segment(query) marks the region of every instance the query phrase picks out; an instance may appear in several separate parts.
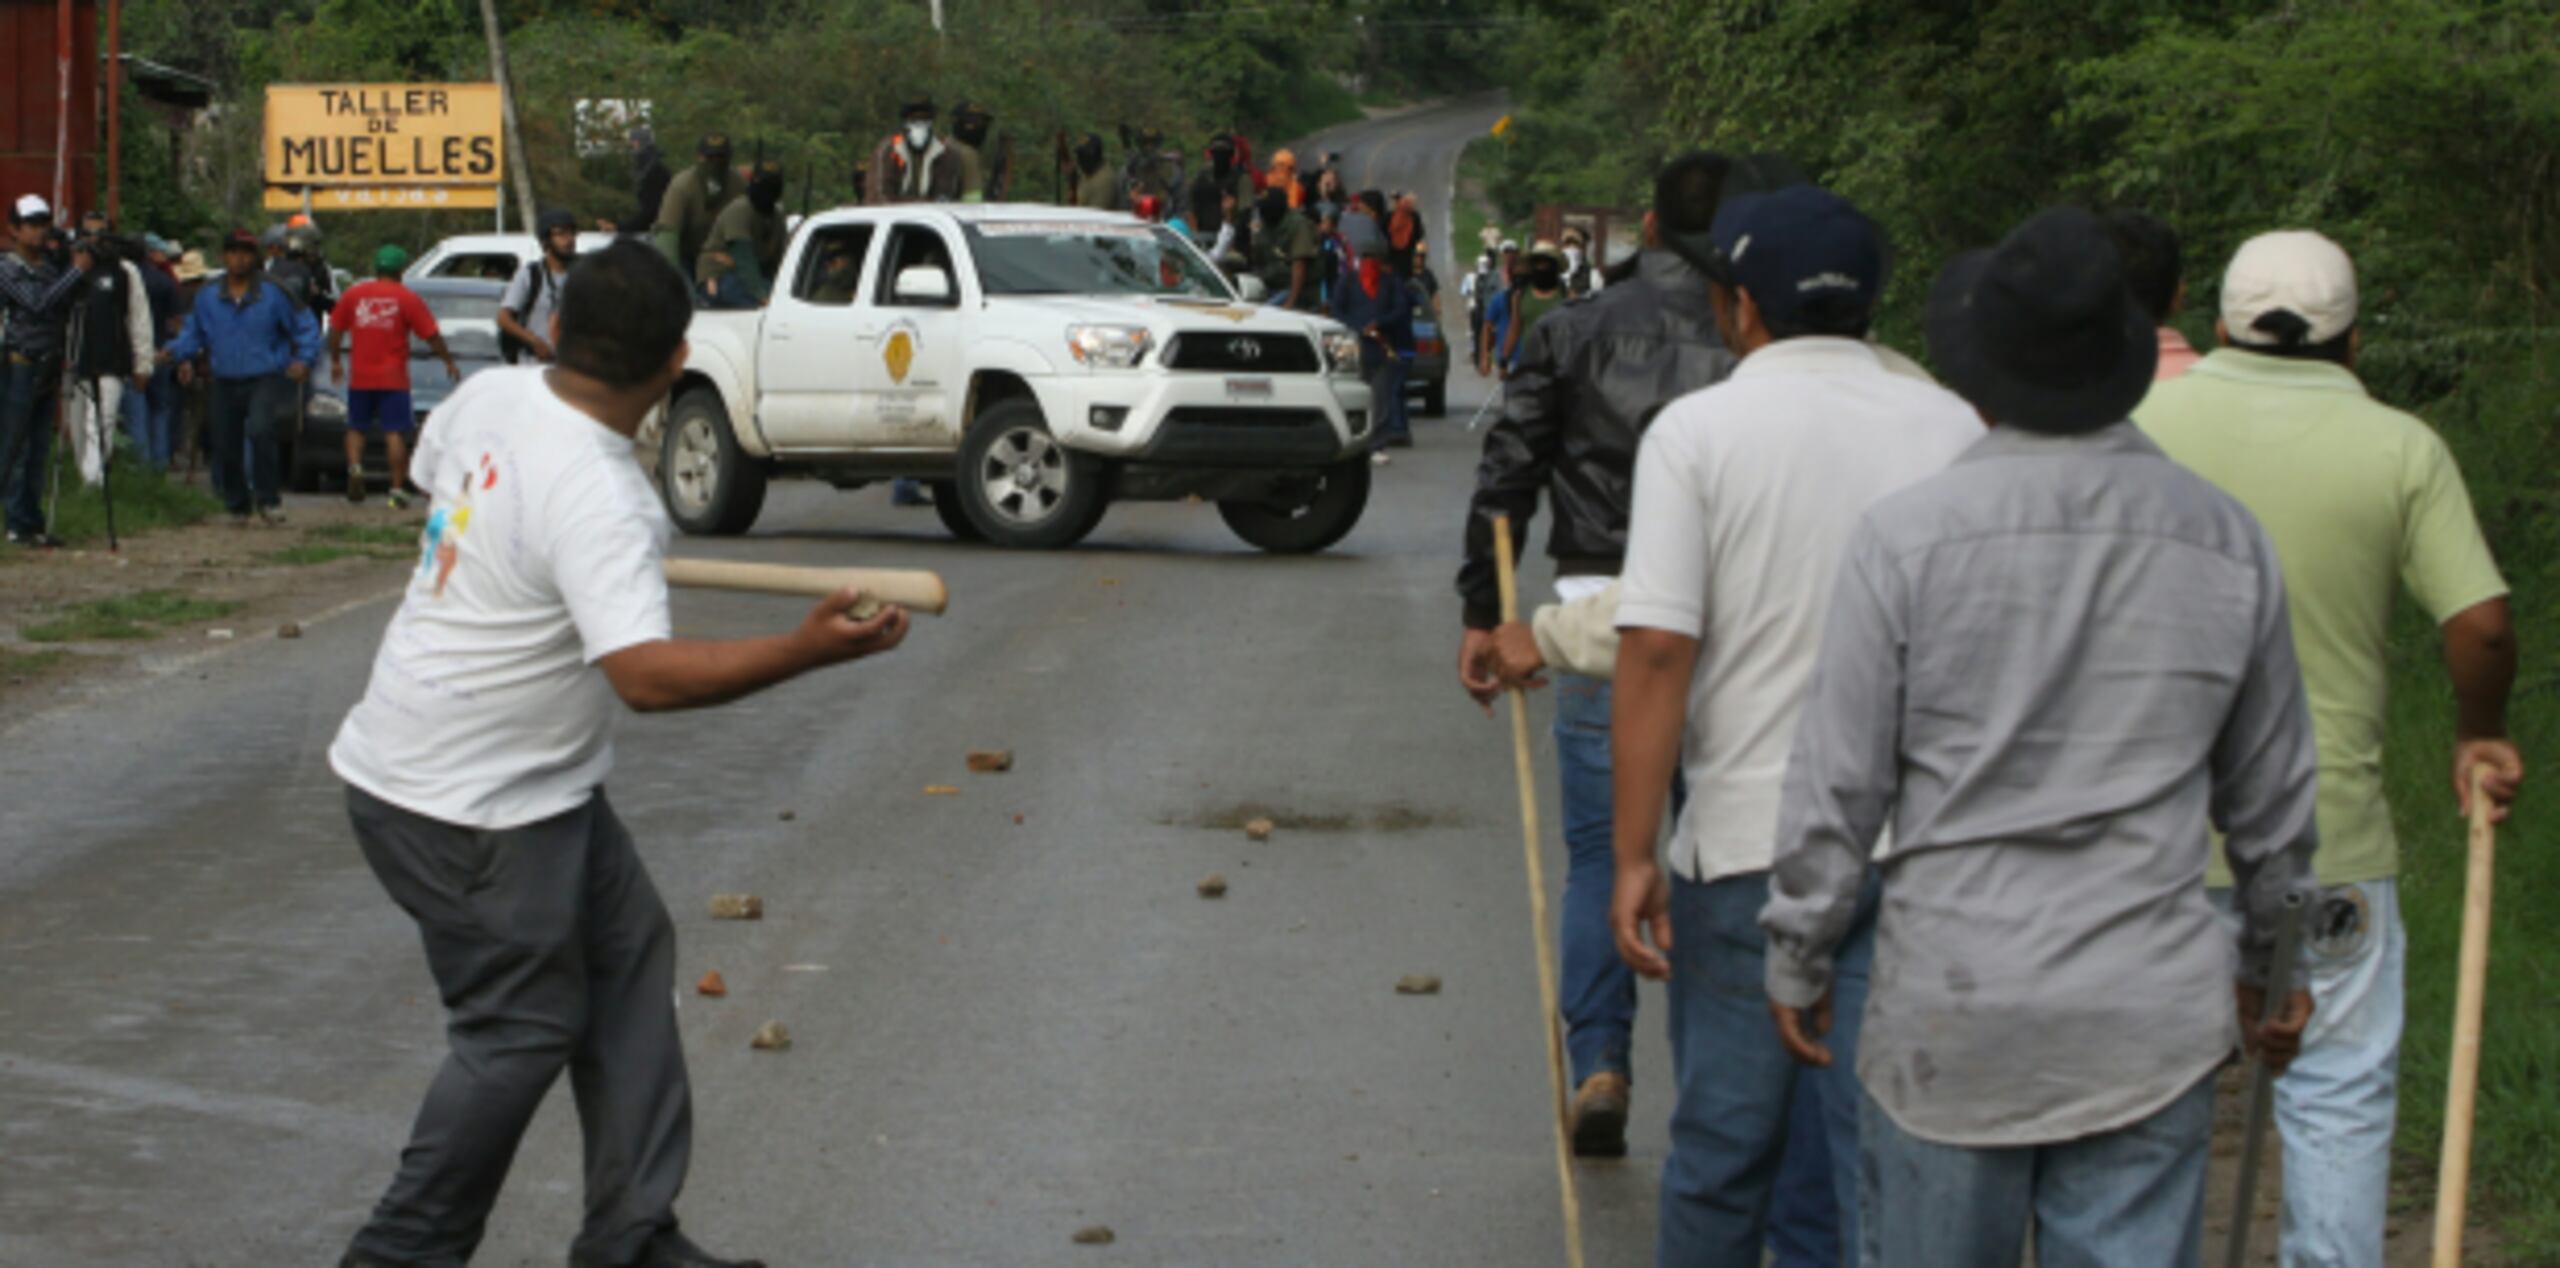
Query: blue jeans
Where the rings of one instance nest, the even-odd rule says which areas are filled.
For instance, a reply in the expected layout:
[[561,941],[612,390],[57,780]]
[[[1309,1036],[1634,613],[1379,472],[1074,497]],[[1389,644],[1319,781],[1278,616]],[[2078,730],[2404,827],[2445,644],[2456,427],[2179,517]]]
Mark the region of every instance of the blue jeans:
[[45,531],[43,491],[55,424],[54,408],[60,374],[55,365],[31,363],[8,355],[0,358],[0,367],[5,367],[5,378],[0,378],[0,504],[5,504],[5,525],[9,533],[31,535]]
[[282,373],[258,377],[215,380],[211,388],[209,416],[215,489],[233,516],[248,515],[253,509],[279,506],[276,429],[279,418],[295,407],[297,386]]
[[1612,683],[1604,680],[1559,672],[1553,675],[1556,709],[1553,733],[1557,748],[1562,822],[1569,860],[1562,903],[1559,942],[1559,998],[1574,1086],[1603,1071],[1629,1075],[1631,1034],[1637,1008],[1636,978],[1618,953],[1608,917],[1615,886],[1613,764],[1611,754]]
[[1385,448],[1390,441],[1410,438],[1411,431],[1405,391],[1411,363],[1400,355],[1388,354],[1379,357],[1368,367],[1364,376],[1372,391],[1372,409],[1377,421],[1372,442],[1372,450]]
[[2213,1080],[2209,1075],[2156,1114],[2118,1130],[2053,1144],[2000,1148],[1971,1148],[1926,1141],[1905,1132],[1869,1097],[1863,1098],[1868,1202],[1873,1213],[1872,1268],[2014,1268],[2021,1263],[2032,1216],[2037,1268],[2194,1267],[2200,1263],[2204,1190],[2213,1116]]
[[123,398],[125,424],[138,456],[145,465],[156,471],[165,470],[173,460],[179,414],[183,400],[183,389],[177,384],[173,367],[164,367],[150,377],[143,392],[127,392]]
[[1662,1265],[1747,1265],[1760,1263],[1801,1084],[1812,1082],[1829,1153],[1837,1247],[1858,1245],[1857,1164],[1860,1155],[1855,1056],[1873,956],[1877,886],[1870,880],[1849,935],[1837,952],[1832,1029],[1826,1038],[1835,1060],[1828,1070],[1802,1066],[1782,1047],[1769,1014],[1765,983],[1765,937],[1757,921],[1769,895],[1764,871],[1704,883],[1671,878],[1672,974],[1668,987],[1669,1029],[1679,1090],[1662,1184],[1656,1262]]
[[[2380,1268],[2384,1255],[2392,1138],[2395,1131],[2397,1052],[2404,1019],[2403,983],[2407,947],[2394,878],[2326,888],[2303,929],[2315,1006],[2301,1053],[2275,1084],[2274,1110],[2283,1150],[2281,1260],[2286,1268]],[[2236,930],[2231,890],[2217,888],[2210,896]]]
[[1854,1206],[1843,1208],[1830,1148],[1821,1079],[1798,1077],[1790,1104],[1787,1132],[1771,1204],[1767,1237],[1771,1268],[1841,1268],[1843,1247],[1841,1211],[1850,1209],[1854,1228]]

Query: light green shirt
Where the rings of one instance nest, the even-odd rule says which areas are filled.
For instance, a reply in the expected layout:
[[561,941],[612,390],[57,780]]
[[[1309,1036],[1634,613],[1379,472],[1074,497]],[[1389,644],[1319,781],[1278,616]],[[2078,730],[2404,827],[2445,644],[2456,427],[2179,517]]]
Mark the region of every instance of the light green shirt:
[[[2402,584],[2436,623],[2508,592],[2474,515],[2462,477],[2441,438],[2420,419],[2372,400],[2351,370],[2331,363],[2291,360],[2227,348],[2215,351],[2178,379],[2156,385],[2134,419],[2168,454],[2245,504],[2271,538],[2285,576],[2297,652],[2314,720],[2319,755],[2317,875],[2325,886],[2392,877],[2398,870],[2398,849],[2381,780],[2388,683],[2387,648],[2391,607]],[[2230,884],[2217,856],[2209,883]]]

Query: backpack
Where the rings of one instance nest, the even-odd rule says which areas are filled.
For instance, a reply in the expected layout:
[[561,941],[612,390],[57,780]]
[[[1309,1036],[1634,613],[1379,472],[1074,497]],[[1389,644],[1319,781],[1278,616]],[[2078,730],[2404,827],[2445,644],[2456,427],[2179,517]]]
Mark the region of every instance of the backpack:
[[[520,324],[539,303],[549,285],[549,271],[542,258],[538,257],[523,266],[533,274],[528,291],[524,311],[516,315]],[[514,366],[529,351],[530,345],[508,333],[501,327],[499,331],[500,352],[503,363]]]
[[263,271],[266,279],[277,286],[298,309],[310,307],[314,299],[315,285],[308,266],[301,261],[288,256],[274,261]]

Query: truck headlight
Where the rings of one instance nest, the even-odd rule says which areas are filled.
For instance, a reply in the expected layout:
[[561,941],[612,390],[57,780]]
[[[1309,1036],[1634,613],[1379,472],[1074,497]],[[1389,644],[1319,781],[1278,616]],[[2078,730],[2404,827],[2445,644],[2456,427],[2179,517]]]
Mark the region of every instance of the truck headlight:
[[1066,339],[1069,351],[1076,361],[1088,367],[1124,369],[1138,365],[1152,345],[1151,330],[1142,326],[1098,325],[1074,325],[1067,328]]
[[1350,331],[1337,329],[1325,332],[1322,337],[1324,350],[1329,369],[1336,374],[1358,374],[1360,370],[1361,349],[1359,336]]

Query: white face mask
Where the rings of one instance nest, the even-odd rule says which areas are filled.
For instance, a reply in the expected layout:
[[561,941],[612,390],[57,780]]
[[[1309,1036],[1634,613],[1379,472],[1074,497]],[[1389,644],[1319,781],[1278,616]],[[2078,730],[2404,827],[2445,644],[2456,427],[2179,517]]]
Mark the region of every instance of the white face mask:
[[1567,246],[1564,250],[1568,271],[1580,269],[1583,257],[1580,247]]
[[930,122],[909,122],[905,127],[906,136],[911,147],[918,150],[926,148],[932,138],[933,126]]

